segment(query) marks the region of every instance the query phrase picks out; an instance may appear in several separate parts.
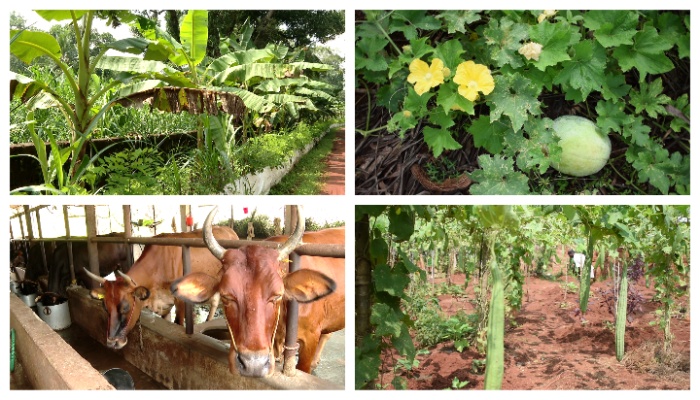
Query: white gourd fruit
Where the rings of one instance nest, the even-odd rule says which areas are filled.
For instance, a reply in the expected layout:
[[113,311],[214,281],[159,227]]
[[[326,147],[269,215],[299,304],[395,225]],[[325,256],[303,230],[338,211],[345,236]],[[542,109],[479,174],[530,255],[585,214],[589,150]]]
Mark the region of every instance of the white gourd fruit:
[[552,164],[553,168],[564,174],[581,177],[597,173],[606,165],[611,153],[611,142],[608,135],[602,133],[595,123],[583,117],[567,115],[556,118],[553,123],[553,129],[560,140],[559,144],[562,149],[561,162]]

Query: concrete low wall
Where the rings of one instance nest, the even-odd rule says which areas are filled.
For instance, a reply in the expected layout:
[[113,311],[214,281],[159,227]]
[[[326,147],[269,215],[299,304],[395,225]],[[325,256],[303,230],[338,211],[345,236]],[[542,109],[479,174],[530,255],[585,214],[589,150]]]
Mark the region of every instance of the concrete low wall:
[[[187,335],[182,326],[173,324],[148,311],[143,311],[140,318],[141,322],[129,335],[127,344],[122,350],[111,350],[105,347],[104,351],[117,351],[129,362],[168,388],[175,389],[261,390],[269,389],[318,390],[332,389],[341,391],[343,388],[300,371],[292,378],[287,377],[278,372],[271,377],[260,379],[242,377],[232,374],[229,369],[228,356],[228,349],[222,342],[197,332],[192,335]],[[91,299],[87,290],[79,287],[69,289],[70,311],[73,321],[97,341],[104,344],[106,340],[105,336],[107,315],[102,306],[100,301]]]
[[322,139],[329,133],[342,126],[341,124],[334,124],[329,127],[327,131],[303,148],[295,151],[290,158],[283,165],[274,168],[266,167],[261,171],[251,174],[246,175],[229,184],[224,187],[224,195],[265,195],[269,193],[270,189],[281,181],[292,169],[297,162],[312,149],[316,146],[318,142]]
[[67,389],[82,390],[114,390],[113,386],[108,383],[100,373],[96,370],[43,321],[23,302],[15,294],[10,294],[10,327],[16,331],[16,352],[17,360],[23,367],[23,371],[31,385],[34,389],[57,390]]

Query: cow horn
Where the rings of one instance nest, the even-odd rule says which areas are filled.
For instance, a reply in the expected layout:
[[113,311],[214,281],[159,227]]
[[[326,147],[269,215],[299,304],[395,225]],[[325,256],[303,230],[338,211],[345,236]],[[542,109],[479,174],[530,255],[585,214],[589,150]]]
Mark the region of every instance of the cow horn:
[[203,238],[208,248],[213,255],[219,260],[223,259],[225,250],[216,240],[212,232],[212,224],[213,218],[218,211],[218,207],[214,207],[214,209],[210,212],[205,220],[203,230]]
[[126,282],[132,286],[137,286],[137,284],[133,281],[131,277],[119,270],[116,270],[117,274],[123,278]]
[[288,258],[289,254],[297,247],[301,244],[301,240],[305,229],[305,219],[301,211],[301,206],[295,206],[297,213],[297,225],[295,230],[285,243],[279,247],[279,253],[278,260],[282,261]]
[[106,280],[106,279],[100,276],[93,273],[87,269],[88,268],[83,267],[84,270],[88,276],[97,282],[101,284],[103,284]]

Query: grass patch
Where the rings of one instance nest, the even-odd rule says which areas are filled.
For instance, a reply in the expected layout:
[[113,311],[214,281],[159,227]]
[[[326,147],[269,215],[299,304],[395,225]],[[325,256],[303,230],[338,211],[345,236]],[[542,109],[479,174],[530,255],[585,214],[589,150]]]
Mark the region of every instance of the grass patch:
[[325,160],[328,157],[332,150],[337,128],[335,128],[326,134],[312,150],[299,160],[290,173],[283,178],[280,183],[271,188],[270,194],[275,195],[313,195],[320,194],[323,186],[322,178],[326,168]]

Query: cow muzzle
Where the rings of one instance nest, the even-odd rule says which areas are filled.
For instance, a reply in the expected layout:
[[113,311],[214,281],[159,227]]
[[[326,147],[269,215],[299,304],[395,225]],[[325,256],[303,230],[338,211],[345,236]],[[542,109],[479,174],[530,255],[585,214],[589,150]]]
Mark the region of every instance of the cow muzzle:
[[125,337],[120,336],[118,337],[108,337],[106,341],[106,343],[107,347],[112,348],[118,350],[123,348],[128,343],[128,339]]
[[235,364],[241,376],[254,377],[258,378],[270,375],[272,371],[272,359],[269,352],[251,352],[249,353],[236,353],[235,360]]

